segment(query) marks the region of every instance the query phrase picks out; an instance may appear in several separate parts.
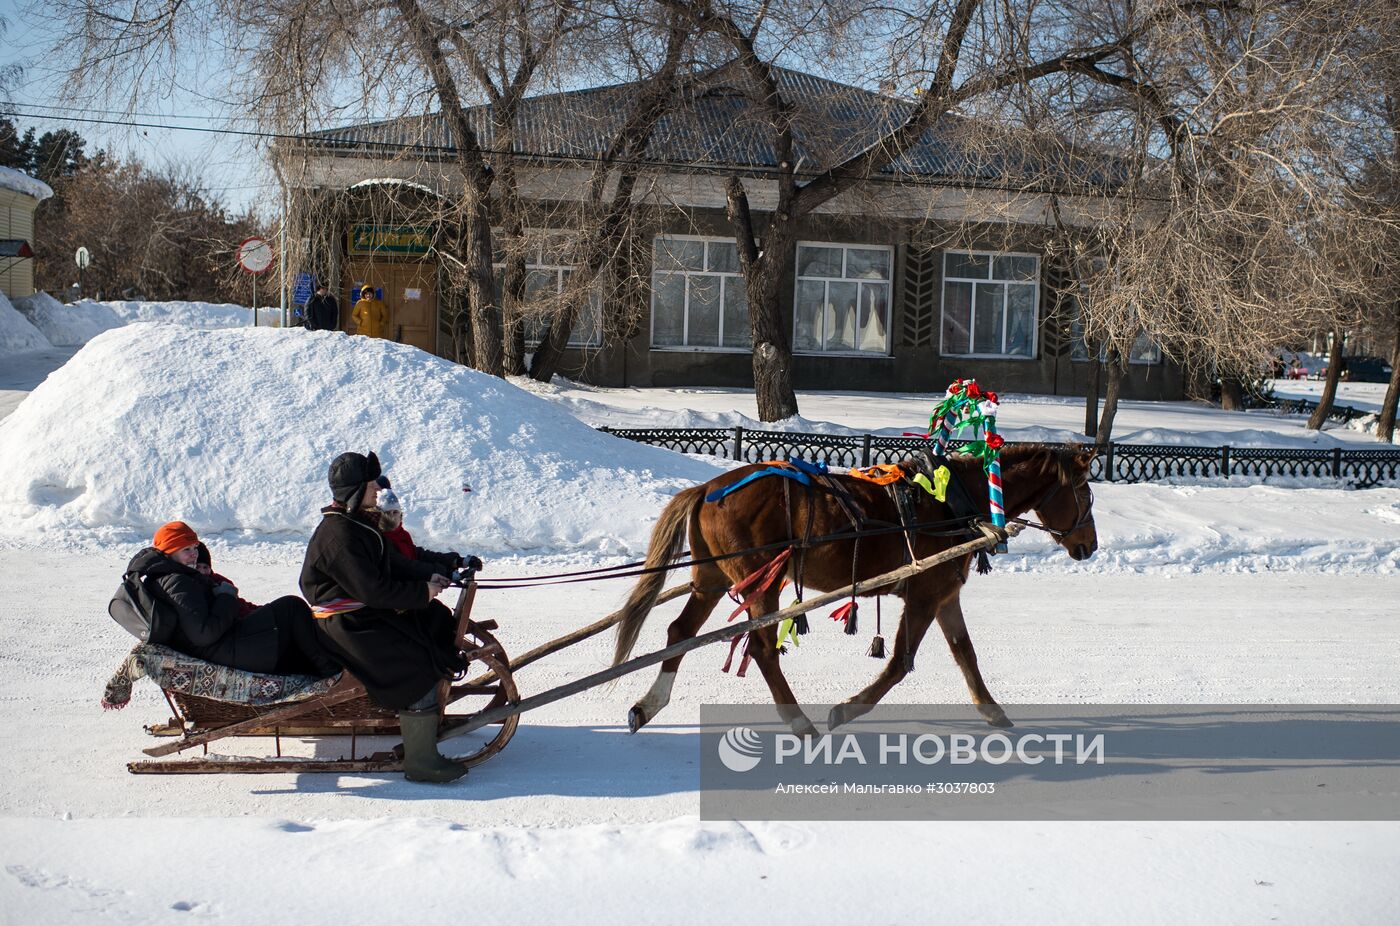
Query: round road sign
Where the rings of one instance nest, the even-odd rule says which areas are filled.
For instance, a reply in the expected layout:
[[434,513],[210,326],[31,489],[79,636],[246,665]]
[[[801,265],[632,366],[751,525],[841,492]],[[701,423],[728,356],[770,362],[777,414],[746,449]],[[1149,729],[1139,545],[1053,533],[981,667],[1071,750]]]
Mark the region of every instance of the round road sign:
[[80,247],[76,249],[75,258],[75,263],[79,269],[86,269],[90,264],[90,255],[89,250],[85,247]]
[[273,260],[273,253],[271,245],[264,239],[255,236],[245,239],[237,248],[237,258],[242,269],[253,274],[262,274],[270,268]]

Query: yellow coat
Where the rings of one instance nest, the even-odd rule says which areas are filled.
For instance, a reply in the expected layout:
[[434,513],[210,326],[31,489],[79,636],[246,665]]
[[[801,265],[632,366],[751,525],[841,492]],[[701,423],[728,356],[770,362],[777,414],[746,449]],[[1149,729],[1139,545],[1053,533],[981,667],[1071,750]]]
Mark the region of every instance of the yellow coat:
[[389,314],[386,304],[373,296],[356,301],[352,311],[352,320],[356,326],[358,334],[371,337],[384,338],[389,337]]

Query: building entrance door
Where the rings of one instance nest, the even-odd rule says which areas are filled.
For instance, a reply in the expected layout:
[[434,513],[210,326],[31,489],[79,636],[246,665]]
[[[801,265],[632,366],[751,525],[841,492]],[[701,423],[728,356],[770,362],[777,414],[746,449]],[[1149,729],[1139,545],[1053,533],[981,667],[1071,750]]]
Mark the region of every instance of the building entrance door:
[[[361,286],[369,284],[381,292],[389,314],[388,337],[395,341],[415,346],[430,352],[435,350],[437,316],[436,265],[429,262],[392,262],[367,260],[347,262],[343,283],[348,307],[352,308]],[[347,331],[354,332],[354,326],[350,319],[351,313],[348,309],[342,313]]]

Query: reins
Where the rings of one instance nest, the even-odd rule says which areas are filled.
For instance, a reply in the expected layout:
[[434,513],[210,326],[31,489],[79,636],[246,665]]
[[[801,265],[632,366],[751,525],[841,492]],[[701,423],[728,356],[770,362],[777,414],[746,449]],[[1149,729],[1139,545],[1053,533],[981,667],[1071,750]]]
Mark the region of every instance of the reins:
[[[975,536],[978,532],[977,523],[986,521],[984,516],[976,515],[928,522],[909,522],[877,528],[855,527],[851,530],[801,539],[783,540],[763,545],[697,559],[677,559],[661,566],[645,567],[645,559],[612,566],[533,576],[507,577],[477,582],[477,588],[484,590],[532,588],[581,583],[616,578],[629,578],[725,561],[736,558],[786,549],[803,551],[820,545],[902,533],[910,541],[914,535],[941,537]],[[1092,516],[1092,489],[1088,488],[1089,496],[1087,503],[1082,502],[1077,486],[1072,486],[1076,507],[1077,522],[1068,529],[1054,528],[1023,517],[1008,518],[1010,522],[1042,531],[1059,540],[1083,527]],[[1066,483],[1058,480],[1029,507],[1039,509],[1065,487]],[[901,510],[901,521],[905,521],[905,513]],[[689,556],[686,550],[679,557]]]
[[[538,576],[512,577],[477,582],[477,587],[484,590],[495,589],[530,588],[579,583],[604,579],[631,577],[713,563],[750,555],[789,548],[802,550],[824,544],[913,531],[924,536],[949,537],[975,536],[978,532],[973,526],[974,518],[958,518],[881,528],[844,531],[800,540],[786,540],[698,559],[680,560],[656,567],[644,567],[644,560],[607,567]],[[946,529],[948,525],[963,525],[956,529]]]

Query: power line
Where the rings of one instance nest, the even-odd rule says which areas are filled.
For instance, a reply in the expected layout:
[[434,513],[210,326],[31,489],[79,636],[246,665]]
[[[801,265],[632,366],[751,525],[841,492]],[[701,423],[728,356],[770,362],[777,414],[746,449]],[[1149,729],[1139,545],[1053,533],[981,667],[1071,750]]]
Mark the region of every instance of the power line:
[[[328,137],[326,133],[337,131],[331,128],[314,133],[289,133],[242,129],[172,125],[121,119],[22,113],[15,109],[36,108],[30,104],[12,104],[8,110],[16,115],[59,121],[251,138],[279,141],[310,142],[330,148],[350,149],[354,148],[439,155],[455,154],[459,150],[456,146],[400,142],[382,142],[364,139],[352,141]],[[701,171],[725,168],[773,172],[773,165],[747,163],[714,164],[643,158],[611,158],[583,153],[562,154],[512,149],[494,149],[481,146],[481,153],[488,156],[514,156],[561,162],[609,163],[622,167],[655,168],[674,168],[689,171]],[[1087,194],[1062,189],[981,181],[970,178],[947,178],[917,175],[880,173],[863,177],[861,182],[1043,195],[1091,195],[1112,199],[1121,198],[1121,194],[1108,190],[1097,189]],[[793,175],[798,178],[815,178],[824,174],[821,170],[795,170]],[[1137,194],[1136,198],[1147,201],[1166,201],[1162,198]],[[357,127],[350,127],[341,131],[352,131]]]

